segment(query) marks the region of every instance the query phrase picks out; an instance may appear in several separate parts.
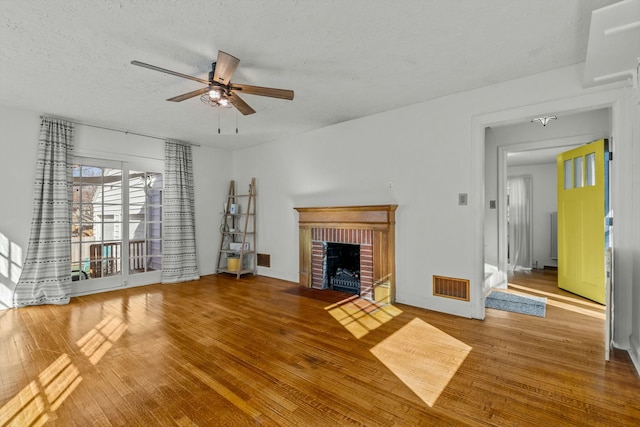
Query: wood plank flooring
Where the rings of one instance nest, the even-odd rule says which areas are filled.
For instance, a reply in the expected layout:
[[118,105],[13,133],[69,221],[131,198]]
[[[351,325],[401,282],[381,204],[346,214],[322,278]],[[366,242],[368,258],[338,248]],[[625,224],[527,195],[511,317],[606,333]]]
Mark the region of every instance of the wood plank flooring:
[[610,363],[603,360],[602,307],[550,287],[544,274],[512,280],[511,291],[552,294],[545,318],[487,309],[486,321],[466,319],[402,305],[376,307],[344,294],[298,288],[297,284],[261,277],[234,278],[216,274],[185,284],[154,285],[74,298],[70,305],[32,307],[0,311],[0,425],[103,426],[236,426],[271,425],[296,426],[357,425],[375,426],[478,425],[509,426],[572,425],[640,425],[640,380],[626,352],[614,351]]

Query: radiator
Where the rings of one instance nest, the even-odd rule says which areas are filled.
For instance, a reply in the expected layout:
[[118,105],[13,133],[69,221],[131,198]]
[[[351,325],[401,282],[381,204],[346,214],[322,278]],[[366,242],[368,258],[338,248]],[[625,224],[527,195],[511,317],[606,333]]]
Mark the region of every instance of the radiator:
[[557,260],[558,256],[558,252],[557,229],[557,212],[552,212],[550,215],[550,256],[552,260]]

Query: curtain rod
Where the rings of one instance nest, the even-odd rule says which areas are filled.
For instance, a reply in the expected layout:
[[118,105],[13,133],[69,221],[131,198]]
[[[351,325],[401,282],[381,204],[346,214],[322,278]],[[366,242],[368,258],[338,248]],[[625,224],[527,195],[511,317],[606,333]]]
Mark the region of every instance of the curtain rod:
[[80,122],[79,121],[63,117],[46,114],[41,114],[41,118],[45,117],[62,120],[68,121],[78,125],[96,128],[113,131],[120,132],[126,134],[130,134],[165,141],[167,140],[174,141],[193,146],[200,147],[200,144],[177,140],[170,138],[163,137],[131,131],[108,127],[92,124]]

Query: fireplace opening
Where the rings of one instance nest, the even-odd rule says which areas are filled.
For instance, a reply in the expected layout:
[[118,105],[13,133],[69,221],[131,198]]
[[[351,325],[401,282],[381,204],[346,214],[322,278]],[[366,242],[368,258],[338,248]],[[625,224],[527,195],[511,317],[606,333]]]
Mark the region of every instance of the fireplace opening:
[[360,295],[360,245],[356,244],[325,242],[326,246],[325,254],[326,260],[323,277],[324,287],[351,294]]

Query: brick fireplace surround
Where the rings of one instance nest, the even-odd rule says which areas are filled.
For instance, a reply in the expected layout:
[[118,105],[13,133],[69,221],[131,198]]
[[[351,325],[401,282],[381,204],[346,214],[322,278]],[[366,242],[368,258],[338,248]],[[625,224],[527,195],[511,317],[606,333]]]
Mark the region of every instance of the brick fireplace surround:
[[322,288],[322,276],[323,242],[347,243],[360,245],[361,286],[360,293],[362,298],[387,303],[395,302],[395,212],[398,205],[377,205],[373,206],[313,207],[295,208],[299,213],[299,240],[300,286]]

